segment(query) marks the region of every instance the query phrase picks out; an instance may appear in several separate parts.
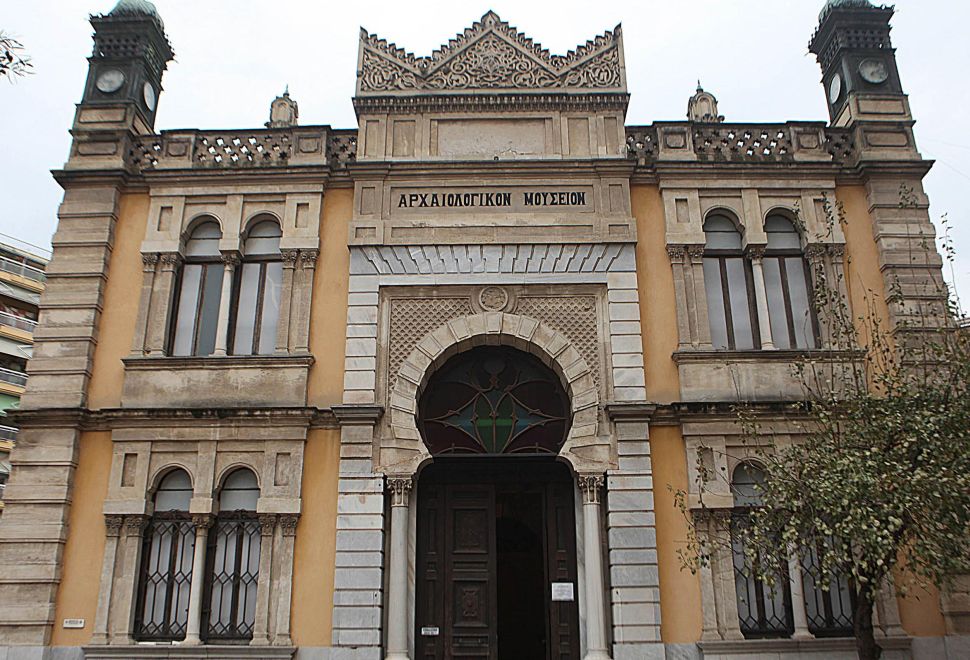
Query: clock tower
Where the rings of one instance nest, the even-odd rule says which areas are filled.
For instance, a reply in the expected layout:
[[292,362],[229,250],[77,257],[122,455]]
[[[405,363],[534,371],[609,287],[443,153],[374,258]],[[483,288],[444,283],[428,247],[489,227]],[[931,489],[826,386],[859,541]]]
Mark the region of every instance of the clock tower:
[[[163,73],[173,58],[173,52],[165,34],[162,20],[155,7],[146,0],[120,0],[109,13],[89,17],[94,30],[94,48],[89,60],[89,69],[81,102],[77,107],[72,133],[75,139],[68,168],[112,167],[121,164],[119,157],[124,151],[124,134],[151,134],[153,130]],[[116,143],[116,150],[108,149],[111,142]]]
[[911,118],[907,98],[903,91],[890,38],[890,20],[894,13],[893,7],[875,7],[867,0],[829,0],[820,14],[820,24],[809,45],[810,51],[815,54],[822,69],[822,78],[832,125],[840,126],[847,125],[858,119],[889,120],[905,120]]

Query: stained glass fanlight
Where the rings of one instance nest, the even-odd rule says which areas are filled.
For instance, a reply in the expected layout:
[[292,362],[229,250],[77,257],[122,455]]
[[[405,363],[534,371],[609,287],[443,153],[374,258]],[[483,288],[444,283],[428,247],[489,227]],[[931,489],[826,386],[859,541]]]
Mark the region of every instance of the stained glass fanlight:
[[424,439],[433,454],[557,454],[565,439],[568,428],[569,411],[568,400],[557,376],[534,356],[508,347],[484,346],[459,354],[448,361],[433,375],[420,400],[419,413]]

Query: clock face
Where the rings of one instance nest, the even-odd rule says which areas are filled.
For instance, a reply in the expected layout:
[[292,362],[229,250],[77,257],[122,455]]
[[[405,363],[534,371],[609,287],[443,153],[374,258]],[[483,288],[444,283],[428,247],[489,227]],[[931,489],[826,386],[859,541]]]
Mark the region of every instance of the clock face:
[[151,83],[146,82],[143,87],[143,98],[146,108],[150,111],[154,111],[156,104],[156,93]]
[[874,84],[880,84],[884,82],[888,79],[889,75],[888,69],[884,61],[879,59],[866,59],[861,62],[858,69],[861,76],[865,81]]
[[831,80],[829,86],[829,100],[831,104],[836,103],[840,98],[842,91],[842,78],[840,74],[836,73]]
[[100,74],[96,81],[96,88],[103,93],[113,93],[121,88],[125,81],[125,77],[122,71],[115,69],[107,69]]

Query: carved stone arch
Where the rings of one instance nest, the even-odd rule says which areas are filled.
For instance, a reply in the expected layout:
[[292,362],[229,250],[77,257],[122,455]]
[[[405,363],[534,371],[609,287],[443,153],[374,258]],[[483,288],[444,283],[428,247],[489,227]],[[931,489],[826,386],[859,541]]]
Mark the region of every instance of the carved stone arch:
[[196,477],[189,466],[180,462],[169,462],[158,468],[149,476],[146,496],[150,499],[154,496],[162,480],[171,473],[177,470],[182,470],[187,474],[194,490],[196,483]]
[[221,469],[217,475],[214,483],[213,496],[217,497],[224,485],[227,478],[234,472],[241,469],[247,470],[253,473],[256,479],[257,485],[262,493],[263,488],[262,477],[259,469],[253,464],[243,461],[234,461]]
[[210,211],[206,210],[198,213],[190,217],[186,222],[183,230],[180,235],[180,242],[183,246],[196,228],[200,225],[213,220],[219,227],[220,233],[225,237],[225,229],[223,220]]
[[566,440],[560,453],[577,470],[604,470],[609,467],[610,453],[609,441],[602,438],[599,432],[600,396],[589,365],[577,349],[558,331],[536,319],[511,313],[487,312],[454,319],[425,336],[400,366],[388,403],[390,431],[381,441],[380,468],[387,474],[410,476],[416,472],[420,464],[431,457],[418,429],[416,416],[420,396],[432,374],[452,356],[476,346],[485,345],[507,345],[535,355],[558,375],[569,398],[572,419]]
[[732,222],[739,233],[744,237],[746,228],[743,222],[743,216],[739,210],[723,203],[719,203],[705,211],[703,214],[702,228],[704,223],[710,218],[714,216],[722,216],[728,219]]
[[244,238],[248,235],[249,231],[257,224],[264,221],[274,221],[280,228],[281,232],[285,232],[282,218],[272,211],[263,209],[250,213],[242,223],[241,226],[240,236]]

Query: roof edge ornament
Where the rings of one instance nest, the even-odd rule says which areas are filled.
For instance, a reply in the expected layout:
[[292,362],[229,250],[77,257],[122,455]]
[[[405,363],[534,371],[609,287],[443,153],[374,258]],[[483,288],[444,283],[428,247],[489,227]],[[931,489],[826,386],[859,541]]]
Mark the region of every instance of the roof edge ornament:
[[357,96],[393,95],[414,96],[484,91],[489,93],[520,92],[534,93],[574,91],[578,92],[627,93],[622,47],[621,25],[592,39],[563,55],[555,55],[500,18],[494,11],[487,11],[481,19],[427,56],[419,57],[361,28]]
[[108,16],[135,15],[147,16],[152,18],[157,21],[164,31],[164,23],[159,12],[152,2],[145,0],[119,0],[113,9],[107,14]]

